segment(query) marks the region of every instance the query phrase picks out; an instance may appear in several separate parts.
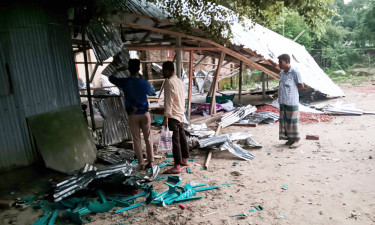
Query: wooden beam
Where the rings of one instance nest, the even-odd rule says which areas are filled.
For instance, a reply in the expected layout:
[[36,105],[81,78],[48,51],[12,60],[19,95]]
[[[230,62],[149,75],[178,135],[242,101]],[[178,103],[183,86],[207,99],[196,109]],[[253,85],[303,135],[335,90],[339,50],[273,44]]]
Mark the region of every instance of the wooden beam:
[[243,70],[242,65],[242,61],[240,62],[239,75],[239,97],[238,95],[239,99],[239,103],[241,104],[242,87],[242,76]]
[[215,113],[216,113],[216,103],[215,99],[218,80],[218,76],[220,72],[220,70],[226,54],[223,52],[221,52],[217,68],[214,75],[213,81],[211,87],[212,85],[211,93],[211,97],[210,114],[211,115]]
[[188,116],[187,120],[189,121],[190,120],[191,112],[191,106],[192,94],[192,90],[193,72],[193,56],[194,52],[192,51],[190,51],[189,60],[189,79],[188,96],[188,109],[187,107],[188,112]]
[[[213,149],[210,149],[208,153],[207,154],[206,160],[205,162],[204,169],[207,170],[209,166],[212,156]],[[214,136],[218,136],[219,132],[220,133],[221,128],[220,124],[217,128]]]
[[162,97],[161,96],[161,94],[164,88],[165,80],[166,79],[164,79],[161,87],[159,93],[158,98]]
[[126,25],[132,28],[149,30],[160,34],[167,34],[175,36],[178,36],[207,43],[219,48],[219,49],[225,53],[234,57],[240,60],[245,64],[249,66],[262,71],[274,78],[274,79],[279,80],[279,75],[276,73],[270,70],[255,62],[243,55],[239,53],[225,47],[213,41],[206,39],[189,35],[187,35],[183,33],[167,30],[151,27],[123,21],[114,19],[110,21],[113,23]]
[[265,90],[265,75],[267,74],[263,73],[262,74],[261,78],[262,76],[262,99],[265,100],[266,91]]
[[[182,74],[182,53],[180,49],[175,49],[176,63],[176,74],[178,78],[181,78]],[[181,47],[181,38],[182,37],[178,36],[176,38],[176,43],[177,47]]]
[[194,47],[184,46],[178,47],[180,46],[164,45],[152,45],[148,46],[126,46],[124,47],[128,50],[140,51],[145,50],[166,50],[185,51],[219,51],[220,49],[216,47]]

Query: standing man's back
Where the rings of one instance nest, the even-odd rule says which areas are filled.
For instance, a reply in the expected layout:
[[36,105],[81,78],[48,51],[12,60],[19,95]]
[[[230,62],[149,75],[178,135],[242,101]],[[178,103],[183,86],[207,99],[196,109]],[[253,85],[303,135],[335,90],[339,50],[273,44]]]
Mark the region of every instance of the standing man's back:
[[165,115],[169,118],[173,118],[181,122],[185,121],[184,120],[185,104],[185,86],[182,80],[180,80],[175,74],[168,79],[166,79],[165,84],[165,90],[164,90],[166,98],[165,99]]
[[[140,67],[140,61],[137,59],[129,59],[129,67],[128,69],[132,77],[126,78],[117,78],[113,76],[109,76],[109,81],[114,84],[118,87],[124,92],[125,98],[125,107],[129,117],[128,125],[129,125],[133,140],[133,148],[137,157],[138,162],[140,169],[151,168],[153,165],[154,158],[153,153],[153,148],[151,140],[151,120],[150,115],[148,111],[149,107],[147,99],[147,95],[153,95],[154,91],[148,81],[141,78],[139,73]],[[148,164],[145,167],[143,164],[143,155],[141,143],[140,129],[142,131],[146,145],[146,148]]]
[[174,73],[174,65],[172,61],[168,61],[163,64],[163,75],[166,80],[164,94],[164,120],[163,124],[164,126],[168,125],[169,129],[173,132],[172,141],[173,149],[172,149],[174,161],[174,167],[164,172],[170,174],[181,173],[181,166],[187,166],[187,160],[189,157],[189,150],[183,123],[185,115],[184,116],[185,108],[185,91],[186,89],[184,84]]

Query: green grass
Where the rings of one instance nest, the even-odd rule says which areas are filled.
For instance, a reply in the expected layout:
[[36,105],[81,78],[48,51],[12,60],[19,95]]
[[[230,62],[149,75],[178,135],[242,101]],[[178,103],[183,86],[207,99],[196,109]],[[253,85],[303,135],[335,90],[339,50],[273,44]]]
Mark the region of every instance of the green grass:
[[331,71],[326,71],[326,72],[331,79],[332,79],[334,83],[339,84],[350,84],[354,86],[357,86],[375,79],[375,74],[365,74],[357,72],[355,72],[351,70],[346,71],[347,74],[343,75],[344,74],[336,74]]

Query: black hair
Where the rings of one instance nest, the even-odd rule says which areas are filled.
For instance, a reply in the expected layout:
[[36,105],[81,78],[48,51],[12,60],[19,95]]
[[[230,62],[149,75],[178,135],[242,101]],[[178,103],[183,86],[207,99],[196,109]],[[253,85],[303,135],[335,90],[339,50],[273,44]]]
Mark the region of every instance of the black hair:
[[164,62],[162,66],[163,70],[166,70],[174,72],[174,63],[171,61],[168,61]]
[[129,71],[132,75],[136,73],[140,70],[140,60],[138,59],[130,59],[128,63],[128,69]]
[[290,56],[287,54],[283,54],[277,57],[279,58],[277,59],[285,61],[288,63],[290,63]]

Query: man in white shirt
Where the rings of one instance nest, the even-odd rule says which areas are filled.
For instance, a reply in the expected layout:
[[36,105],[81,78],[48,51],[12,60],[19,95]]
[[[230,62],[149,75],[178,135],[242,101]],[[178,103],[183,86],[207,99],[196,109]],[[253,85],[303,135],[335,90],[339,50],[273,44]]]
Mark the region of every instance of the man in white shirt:
[[166,80],[164,86],[164,120],[163,124],[164,126],[168,125],[169,130],[173,131],[172,141],[173,149],[174,167],[164,172],[170,174],[181,173],[181,166],[187,166],[187,160],[189,157],[189,150],[183,124],[184,119],[185,115],[185,91],[186,89],[183,81],[178,78],[174,73],[174,65],[172,61],[168,61],[163,63],[163,75]]

